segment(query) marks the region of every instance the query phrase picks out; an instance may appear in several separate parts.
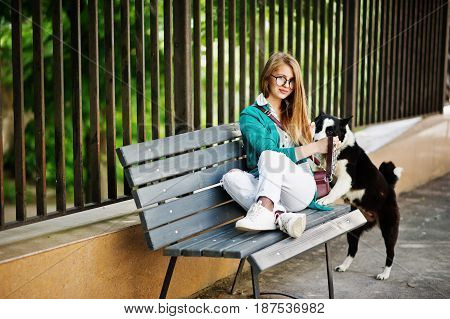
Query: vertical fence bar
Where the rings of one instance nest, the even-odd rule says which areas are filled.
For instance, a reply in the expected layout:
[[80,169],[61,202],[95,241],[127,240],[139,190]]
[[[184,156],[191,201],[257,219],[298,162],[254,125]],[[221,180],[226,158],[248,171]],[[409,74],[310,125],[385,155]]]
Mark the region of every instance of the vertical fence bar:
[[41,28],[42,24],[42,0],[34,0],[32,8],[33,12],[33,72],[34,106],[35,128],[35,141],[36,163],[36,207],[38,216],[43,216],[47,215],[46,186],[46,160],[45,137],[45,114],[44,81],[43,41]]
[[189,1],[173,1],[173,14],[176,19],[174,19],[174,35],[173,39],[174,43],[174,60],[173,64],[174,68],[174,92],[175,114],[175,134],[192,131],[193,125],[192,109],[191,82],[191,22],[191,6]]
[[55,107],[55,112],[54,116],[55,124],[55,149],[56,171],[56,210],[62,212],[66,212],[66,176],[65,153],[65,133],[64,126],[65,122],[64,99],[64,80],[63,69],[64,65],[63,54],[63,36],[62,13],[62,0],[58,0],[53,2],[53,83]]
[[440,37],[439,30],[440,16],[441,10],[439,0],[435,0],[433,8],[434,8],[434,14],[435,18],[432,21],[434,30],[433,35],[434,35],[433,40],[433,44],[434,50],[432,59],[432,63],[431,82],[432,80],[431,86],[432,90],[431,91],[431,112],[437,112],[436,97],[437,83],[437,79],[436,75],[438,72],[438,60],[437,58],[440,50],[439,43],[439,35]]
[[240,70],[239,89],[239,107],[241,111],[246,105],[246,1],[240,1],[239,16],[239,38],[240,58],[240,62],[239,66]]
[[318,17],[318,11],[319,7],[317,3],[313,3],[312,14],[312,22],[313,26],[312,31],[312,66],[310,70],[312,74],[311,91],[311,104],[310,102],[311,117],[313,117],[317,112],[318,105],[317,104],[318,86],[317,88],[318,54],[318,22],[319,24]]
[[413,116],[414,112],[415,92],[414,91],[415,81],[416,57],[417,36],[416,31],[417,33],[417,27],[416,23],[418,14],[418,8],[416,4],[415,0],[412,0],[411,21],[411,31],[410,29],[411,37],[411,66],[409,88],[408,116]]
[[278,31],[278,50],[276,51],[283,52],[285,49],[284,44],[285,34],[284,30],[285,30],[284,26],[285,16],[285,8],[284,10],[285,4],[285,0],[279,0],[278,3],[278,24],[279,22]]
[[83,181],[83,162],[82,151],[83,147],[82,118],[82,91],[81,56],[81,35],[80,12],[80,0],[72,1],[71,31],[72,75],[72,108],[73,130],[73,150],[74,172],[74,203],[75,207],[84,207]]
[[367,123],[375,123],[376,119],[376,114],[378,114],[379,110],[377,103],[380,97],[377,93],[378,84],[377,79],[381,77],[380,70],[379,64],[380,65],[379,59],[382,50],[378,47],[379,45],[378,38],[379,40],[379,34],[380,8],[380,0],[375,0],[375,7],[374,30],[373,28],[374,34],[374,38],[372,54],[373,54],[372,73],[372,92],[371,99],[370,118]]
[[228,32],[229,46],[229,82],[228,86],[229,106],[228,108],[229,120],[230,123],[234,123],[236,119],[235,118],[235,88],[236,84],[235,79],[235,49],[236,45],[235,36],[236,27],[235,26],[236,22],[235,15],[236,11],[235,0],[229,0],[229,13],[228,26],[229,34]]
[[213,106],[213,80],[214,82],[213,73],[213,63],[214,65],[213,56],[213,0],[206,0],[206,31],[205,29],[206,37],[206,127],[211,127],[213,124],[213,113],[214,115]]
[[396,44],[396,40],[398,21],[397,17],[398,15],[398,1],[393,1],[391,13],[392,18],[390,26],[391,30],[389,40],[388,38],[390,48],[389,73],[388,77],[389,77],[388,95],[387,106],[387,115],[386,120],[392,120],[394,112],[395,104],[395,97],[397,93],[395,87],[396,83],[395,79],[396,61],[396,51],[397,47]]
[[411,64],[411,59],[412,55],[410,42],[411,36],[411,31],[410,27],[411,23],[411,9],[412,5],[410,0],[406,0],[405,24],[404,25],[405,38],[403,55],[404,63],[405,64],[403,73],[404,77],[403,88],[403,106],[401,110],[402,117],[408,117],[409,89]]
[[99,61],[98,54],[98,0],[89,0],[89,84],[90,106],[90,119],[89,142],[89,153],[90,181],[89,183],[91,191],[92,201],[98,203],[101,201],[100,161],[100,139],[99,116],[99,72],[98,65]]
[[328,86],[325,80],[325,39],[326,17],[326,0],[321,0],[320,3],[320,56],[319,63],[320,61],[319,68],[319,85],[318,89],[319,95],[319,103],[318,110],[324,110],[324,98],[325,87]]
[[365,78],[365,74],[367,51],[366,52],[367,30],[367,1],[362,1],[362,30],[360,40],[361,38],[361,57],[359,65],[360,69],[360,78],[359,101],[359,105],[357,114],[355,121],[357,124],[355,125],[363,125],[364,119],[364,110],[366,106],[365,95],[365,84],[364,86]]
[[[123,141],[124,146],[132,143],[131,113],[131,89],[130,82],[131,76],[130,61],[130,15],[129,0],[121,0],[121,52],[121,86],[122,108],[122,119]],[[124,180],[124,195],[131,195],[131,189],[125,178]]]
[[287,42],[287,49],[288,53],[292,54],[294,53],[293,48],[294,34],[293,30],[294,24],[294,0],[289,0],[288,3],[288,23]]
[[146,140],[145,115],[145,74],[144,41],[144,0],[136,0],[135,5],[135,27],[136,63],[136,86],[137,92],[136,96],[137,108],[138,142],[142,142]]
[[435,0],[433,8],[434,8],[434,18],[432,21],[434,30],[433,33],[433,51],[432,60],[431,83],[431,89],[432,87],[431,96],[431,111],[436,113],[437,109],[436,91],[437,89],[437,79],[436,75],[438,72],[438,56],[440,48],[439,33],[439,28],[441,16],[440,4],[438,0]]
[[[265,11],[265,0],[258,0],[259,6],[259,55],[258,53],[259,61],[259,74],[261,74],[265,64]],[[258,85],[260,83],[257,83],[257,87]]]
[[[193,3],[193,52],[194,50],[193,62],[194,74],[201,74],[201,30],[200,7],[200,0],[194,0]],[[201,127],[201,76],[194,76],[193,82],[194,88],[194,129],[198,131]],[[232,57],[230,51],[230,62]]]
[[382,38],[381,45],[383,49],[381,56],[380,64],[382,68],[382,77],[380,77],[380,82],[381,90],[379,106],[379,122],[385,121],[387,118],[387,100],[389,84],[389,74],[390,52],[389,50],[390,46],[389,38],[390,32],[390,24],[391,8],[390,3],[386,0],[382,0],[382,8],[383,22],[381,26]]
[[427,22],[428,4],[427,0],[424,4],[423,10],[422,21],[421,20],[422,26],[422,30],[421,32],[422,34],[420,50],[421,48],[421,62],[420,66],[421,70],[421,74],[420,79],[421,83],[420,88],[421,88],[420,101],[420,115],[426,114],[425,103],[425,73],[426,53],[426,49],[427,31]]
[[420,53],[420,62],[419,66],[420,74],[419,78],[420,80],[420,92],[418,96],[419,98],[419,114],[422,115],[426,113],[426,107],[425,103],[426,99],[426,83],[425,79],[426,65],[426,43],[428,38],[427,27],[428,1],[425,1],[423,7],[422,15],[421,20],[421,32]]
[[410,4],[410,17],[409,28],[410,28],[408,32],[409,36],[409,48],[410,48],[408,56],[410,56],[410,62],[408,66],[408,73],[409,71],[408,78],[409,78],[408,85],[408,90],[407,115],[408,117],[412,116],[413,112],[413,106],[414,98],[413,100],[414,93],[413,89],[414,81],[415,60],[416,52],[415,53],[416,38],[415,34],[416,30],[415,22],[416,22],[417,7],[415,5],[415,1],[411,0]]
[[24,97],[23,74],[22,36],[22,27],[21,23],[22,11],[22,0],[12,0],[11,14],[12,34],[12,56],[13,78],[13,98],[14,120],[14,141],[15,163],[15,178],[16,210],[16,221],[25,221],[27,217],[25,192],[26,188],[25,153],[24,113]]
[[411,80],[411,74],[410,76],[412,53],[411,46],[410,42],[412,29],[411,28],[411,9],[412,7],[411,0],[406,0],[407,4],[407,10],[405,14],[405,36],[404,59],[405,63],[404,72],[404,79],[405,77],[404,90],[403,117],[408,117],[409,93],[410,95],[409,88],[409,84]]
[[372,69],[374,54],[372,51],[373,50],[374,34],[373,23],[373,19],[375,14],[374,9],[374,0],[369,0],[369,6],[368,13],[369,17],[368,22],[368,35],[366,56],[367,58],[367,68],[366,66],[367,71],[366,90],[365,107],[365,111],[364,116],[360,123],[362,125],[369,124],[370,116],[372,109],[373,84]]
[[342,0],[342,14],[343,18],[342,25],[342,57],[341,66],[342,64],[341,71],[341,83],[340,87],[341,95],[340,104],[340,108],[339,113],[341,118],[345,116],[346,90],[346,71],[347,73],[346,67],[347,53],[346,55],[347,49],[347,42],[348,33],[347,29],[348,21],[348,17],[347,13],[349,4],[348,5],[347,0]]
[[327,74],[326,89],[327,93],[326,98],[325,112],[328,114],[332,113],[331,107],[332,103],[331,98],[332,100],[332,88],[335,84],[332,72],[333,72],[333,64],[332,66],[333,58],[333,16],[334,0],[328,1],[327,22],[327,28],[328,32],[327,39]]
[[[301,66],[301,61],[303,57],[301,55],[301,30],[302,4],[302,0],[298,0],[294,3],[296,3],[296,10],[295,8],[296,14],[296,22],[295,43],[295,52],[296,58],[299,62]],[[302,72],[303,74],[303,70],[302,68]]]
[[434,60],[434,52],[436,45],[434,41],[435,35],[435,28],[434,28],[437,17],[436,10],[435,12],[436,4],[435,6],[436,1],[432,0],[430,3],[431,6],[429,20],[429,49],[428,56],[429,54],[428,63],[428,81],[427,79],[428,84],[427,105],[428,114],[429,113],[433,112],[433,89],[434,91],[433,82]]
[[151,108],[152,130],[152,139],[158,139],[160,136],[160,116],[159,105],[160,101],[159,92],[160,83],[159,82],[160,75],[159,68],[159,56],[158,33],[159,35],[158,26],[158,0],[150,0],[150,55],[151,65],[150,69],[151,73]]
[[[347,22],[344,29],[346,42],[345,63],[343,67],[345,71],[345,105],[345,109],[344,116],[349,116],[355,113],[357,89],[357,75],[358,67],[356,62],[358,47],[358,24],[360,8],[359,7],[359,0],[350,0],[345,2],[344,10],[344,14],[346,17]],[[355,124],[355,117],[354,116],[349,124],[353,128]]]
[[397,119],[399,112],[399,98],[401,94],[400,89],[400,79],[401,75],[400,71],[402,62],[401,59],[402,55],[401,54],[402,32],[402,26],[403,22],[402,19],[403,5],[403,1],[397,1],[396,19],[397,23],[396,28],[395,38],[394,42],[396,47],[395,49],[394,66],[395,70],[394,71],[394,89],[392,99],[392,105],[391,109],[392,119]]
[[407,28],[407,19],[408,5],[407,0],[402,0],[402,19],[400,49],[401,47],[400,53],[400,57],[401,61],[399,79],[399,93],[397,111],[397,118],[404,118],[405,96],[405,90],[406,86],[405,85],[407,80],[405,77],[406,72],[405,67],[407,65],[406,60],[406,50],[407,42],[406,44]]
[[447,69],[448,61],[447,57],[448,53],[449,29],[448,27],[449,23],[448,19],[449,17],[449,5],[447,0],[443,4],[443,21],[441,25],[440,33],[442,34],[441,40],[441,44],[442,48],[440,54],[440,82],[439,105],[439,112],[443,114],[443,108],[446,103],[446,83],[448,74],[447,73]]
[[431,85],[432,57],[433,47],[432,49],[433,41],[433,21],[432,21],[435,17],[434,12],[433,14],[434,8],[434,4],[433,0],[429,1],[429,7],[427,20],[428,32],[426,48],[427,60],[426,64],[427,68],[426,83],[427,81],[427,93],[425,98],[426,104],[426,112],[429,113],[431,112],[431,91],[432,89]]
[[426,61],[425,65],[426,69],[426,76],[425,80],[426,84],[425,107],[426,113],[431,113],[431,103],[430,99],[431,95],[431,83],[430,79],[431,73],[431,66],[432,46],[433,30],[432,25],[433,27],[432,19],[434,18],[433,9],[434,9],[433,4],[432,0],[428,4],[427,20],[426,54]]
[[255,37],[256,29],[255,31],[256,17],[256,0],[248,0],[249,6],[249,44],[250,48],[249,65],[249,105],[254,101],[255,97],[256,77],[255,79],[256,63],[256,50]]
[[433,101],[434,108],[434,112],[439,112],[441,104],[438,95],[440,85],[438,76],[443,65],[440,65],[440,60],[439,59],[442,49],[443,51],[441,37],[445,35],[441,33],[441,25],[443,22],[443,7],[441,1],[436,1],[436,6],[438,9],[438,18],[436,22],[436,45],[435,60],[434,83],[434,88],[435,88],[433,93],[434,97],[434,103]]
[[269,54],[270,56],[273,52],[274,54],[275,46],[274,48],[275,42],[275,0],[268,0],[269,8]]
[[164,0],[164,72],[164,84],[165,92],[164,90],[165,112],[165,136],[171,136],[175,133],[174,130],[174,114],[173,91],[173,79],[172,75],[173,69],[172,60],[173,56],[172,41],[173,32],[172,27],[173,16],[172,11],[172,0]]
[[115,69],[114,46],[114,5],[112,0],[104,0],[104,4],[105,48],[105,65],[106,103],[107,149],[107,168],[108,190],[108,199],[117,199],[116,157],[115,151],[116,139],[116,131],[115,118],[116,114],[115,101]]
[[[304,61],[303,74],[304,86],[306,93],[307,97],[311,95],[309,84],[310,61],[310,53],[309,55],[310,49],[310,0],[304,0],[304,8],[305,20],[304,25],[305,29],[304,48]],[[309,109],[312,108],[309,102]]]
[[335,27],[336,29],[334,54],[334,74],[333,78],[334,84],[333,105],[332,114],[335,116],[339,116],[339,89],[341,82],[341,76],[339,67],[339,63],[341,51],[341,44],[342,46],[341,37],[341,0],[335,0],[336,8],[336,18]]
[[218,124],[222,124],[225,123],[225,111],[224,102],[225,104],[224,95],[225,86],[224,77],[225,68],[224,51],[224,27],[225,7],[224,0],[218,0],[217,14],[218,50]]
[[403,71],[405,65],[404,52],[406,44],[405,41],[405,31],[406,18],[405,13],[407,10],[406,0],[402,0],[400,3],[400,21],[399,19],[400,25],[399,30],[398,55],[399,55],[398,59],[399,63],[398,68],[398,73],[397,82],[398,80],[397,91],[398,93],[396,98],[397,98],[395,113],[395,118],[397,119],[402,118],[404,98],[403,82],[404,69]]
[[419,85],[420,81],[419,76],[420,48],[421,27],[420,18],[421,20],[422,6],[423,2],[421,0],[416,7],[415,14],[414,39],[413,44],[414,42],[414,50],[413,50],[415,57],[415,62],[413,63],[414,69],[413,76],[414,74],[414,80],[412,92],[413,92],[412,105],[412,115],[414,116],[418,114],[419,110],[419,93],[418,95]]
[[[5,225],[5,215],[4,194],[4,182],[3,159],[3,108],[2,99],[0,99],[0,229],[2,229]],[[2,94],[2,89],[1,78],[2,80],[1,64],[0,65],[0,97]]]

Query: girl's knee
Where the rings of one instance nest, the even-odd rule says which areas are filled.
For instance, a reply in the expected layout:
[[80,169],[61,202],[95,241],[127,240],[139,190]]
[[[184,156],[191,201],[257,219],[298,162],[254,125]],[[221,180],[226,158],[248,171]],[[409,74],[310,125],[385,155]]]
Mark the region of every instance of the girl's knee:
[[223,187],[227,190],[228,189],[230,189],[233,184],[236,184],[237,180],[241,175],[243,171],[239,169],[231,169],[231,170],[224,174],[220,182]]

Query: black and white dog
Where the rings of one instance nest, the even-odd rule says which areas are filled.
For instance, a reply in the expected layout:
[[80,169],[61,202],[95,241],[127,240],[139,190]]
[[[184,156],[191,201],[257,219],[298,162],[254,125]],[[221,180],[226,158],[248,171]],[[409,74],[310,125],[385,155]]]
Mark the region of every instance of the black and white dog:
[[319,203],[326,205],[331,203],[342,197],[346,202],[351,204],[353,209],[358,208],[366,218],[368,222],[364,225],[352,231],[347,234],[348,246],[348,254],[344,262],[334,270],[341,272],[346,271],[352,262],[358,249],[359,238],[363,232],[378,224],[385,242],[387,256],[384,271],[375,277],[379,280],[385,280],[389,278],[394,256],[394,247],[397,241],[400,217],[394,187],[401,175],[403,169],[395,166],[392,162],[383,162],[378,169],[371,161],[365,152],[357,143],[354,135],[349,128],[348,124],[351,118],[340,119],[321,112],[314,121],[316,125],[314,139],[315,141],[330,136],[338,136],[342,146],[337,151],[337,159],[335,175],[336,181],[329,194],[319,200]]

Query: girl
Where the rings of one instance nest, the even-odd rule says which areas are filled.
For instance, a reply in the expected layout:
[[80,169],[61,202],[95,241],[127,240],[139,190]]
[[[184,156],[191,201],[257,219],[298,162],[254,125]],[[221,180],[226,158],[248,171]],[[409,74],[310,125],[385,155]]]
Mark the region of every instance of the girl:
[[[236,224],[236,228],[248,231],[273,230],[278,228],[292,237],[298,238],[305,229],[306,215],[298,212],[308,207],[323,210],[331,209],[316,202],[317,190],[312,171],[306,158],[316,153],[327,153],[327,138],[312,143],[312,137],[315,127],[309,120],[305,93],[299,64],[290,54],[276,53],[269,58],[262,72],[260,81],[261,93],[253,104],[245,108],[240,114],[240,124],[249,172],[237,169],[233,169],[224,175],[221,182],[224,188],[232,198],[248,211],[245,218],[239,220]],[[339,141],[336,136],[334,143],[339,147]],[[281,122],[282,129],[274,121]],[[270,119],[269,114],[276,120]]]

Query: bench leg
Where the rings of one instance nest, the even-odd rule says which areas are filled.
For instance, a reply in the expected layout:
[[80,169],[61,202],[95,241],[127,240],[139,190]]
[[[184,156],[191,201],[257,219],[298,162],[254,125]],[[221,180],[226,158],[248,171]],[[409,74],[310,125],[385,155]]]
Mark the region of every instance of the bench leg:
[[328,247],[328,242],[326,242],[325,245],[326,260],[327,270],[328,283],[329,299],[334,299],[334,293],[333,276],[333,272],[331,264],[331,260],[330,253]]
[[253,293],[253,297],[254,299],[258,299],[260,298],[259,279],[259,272],[252,266],[251,265],[252,283]]
[[237,272],[236,272],[235,276],[230,292],[230,294],[233,294],[234,292],[238,277],[242,271],[243,267],[245,263],[246,258],[242,258],[240,261]]
[[174,270],[177,259],[177,257],[171,257],[166,273],[165,277],[159,299],[166,299],[167,294],[170,284],[171,280]]

